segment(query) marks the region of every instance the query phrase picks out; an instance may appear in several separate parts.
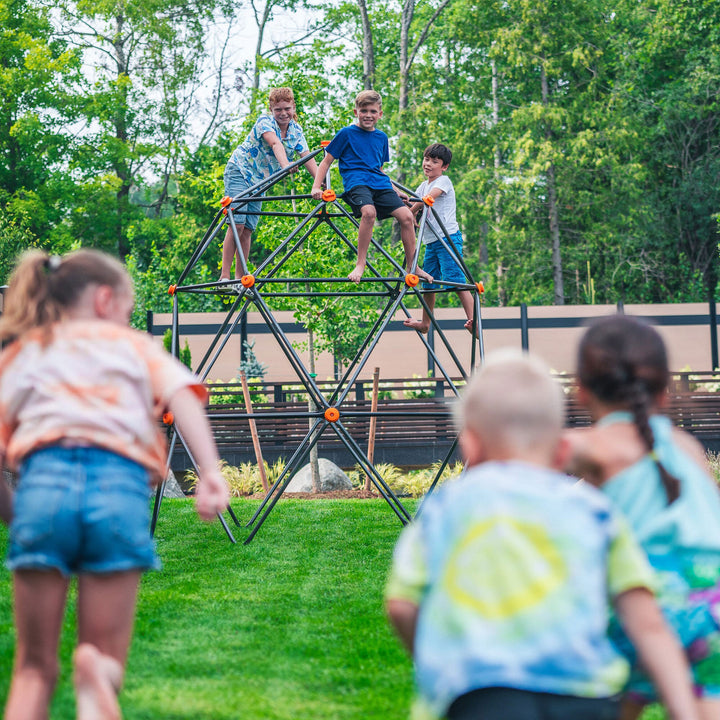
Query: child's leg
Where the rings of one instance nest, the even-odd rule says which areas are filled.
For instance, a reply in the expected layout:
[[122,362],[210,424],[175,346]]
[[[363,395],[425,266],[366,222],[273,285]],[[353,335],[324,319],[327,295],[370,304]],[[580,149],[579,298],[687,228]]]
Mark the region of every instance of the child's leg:
[[78,645],[74,659],[75,667],[74,678],[77,700],[77,720],[115,720],[121,717],[117,696],[122,683],[124,668],[132,634],[138,585],[141,573],[137,570],[106,574],[82,574],[78,580]]
[[472,332],[473,317],[474,311],[474,304],[472,294],[466,290],[459,290],[457,293],[467,318],[467,320],[464,326],[469,332]]
[[[400,226],[400,233],[405,255],[405,261],[407,272],[411,271],[416,248],[416,243],[414,219],[412,213],[408,207],[404,206],[392,211],[392,216],[397,220]],[[432,277],[418,266],[415,271],[417,275],[428,282],[432,282]]]
[[[419,321],[408,318],[404,321],[404,325],[410,328],[417,330],[422,333],[427,333],[430,326],[430,317],[427,310],[423,306],[422,320]],[[435,303],[435,293],[428,293],[423,296],[431,313],[434,309]]]
[[361,206],[361,218],[358,231],[358,236],[357,263],[355,267],[348,277],[352,282],[359,282],[363,275],[366,264],[368,251],[372,236],[373,229],[377,213],[374,205],[369,204]]
[[[222,257],[222,264],[221,268],[220,281],[230,280],[230,272],[232,265],[233,258],[236,253],[236,247],[232,229],[229,225],[223,242]],[[245,229],[245,225],[236,225],[237,230],[243,252],[245,252],[243,245],[243,234]],[[248,240],[248,252],[249,250],[249,238]],[[236,273],[237,275],[237,266]]]
[[16,630],[16,650],[11,685],[4,716],[5,720],[47,720],[49,703],[57,680],[58,671],[57,650],[64,613],[68,584],[68,580],[57,571],[17,570],[13,573],[15,626]]

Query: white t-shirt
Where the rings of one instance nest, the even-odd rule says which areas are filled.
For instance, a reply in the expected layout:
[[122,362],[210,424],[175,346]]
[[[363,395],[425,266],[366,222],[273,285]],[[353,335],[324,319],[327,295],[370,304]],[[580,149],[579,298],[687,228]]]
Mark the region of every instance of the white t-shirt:
[[[418,187],[416,193],[418,197],[422,198],[429,193],[431,189],[437,188],[442,191],[440,196],[435,199],[432,208],[439,216],[448,233],[452,235],[460,229],[456,219],[456,199],[453,184],[449,177],[445,175],[441,175],[430,182],[426,180]],[[431,227],[426,229],[422,236],[425,244],[433,243],[438,239],[431,228],[434,228],[439,236],[444,235],[431,211],[428,216],[428,222]]]

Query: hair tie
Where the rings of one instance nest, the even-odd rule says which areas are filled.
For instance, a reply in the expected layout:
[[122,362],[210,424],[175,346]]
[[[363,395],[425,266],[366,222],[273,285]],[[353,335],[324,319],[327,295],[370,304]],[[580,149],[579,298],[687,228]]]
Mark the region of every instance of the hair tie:
[[655,449],[654,449],[648,453],[649,458],[653,461],[657,463],[659,462],[659,458],[657,453]]
[[48,274],[53,273],[58,270],[62,262],[61,256],[57,255],[52,255],[47,257],[44,261],[43,265],[45,270]]

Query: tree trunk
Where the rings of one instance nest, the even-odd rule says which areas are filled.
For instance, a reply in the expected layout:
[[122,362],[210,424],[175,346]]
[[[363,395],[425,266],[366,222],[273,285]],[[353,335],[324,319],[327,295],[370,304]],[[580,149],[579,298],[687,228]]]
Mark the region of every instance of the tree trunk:
[[[503,250],[503,242],[501,232],[501,224],[502,218],[501,211],[500,170],[502,161],[500,144],[497,138],[494,149],[494,180],[495,184],[494,205],[494,229],[497,257],[496,273],[498,292],[498,304],[501,308],[507,304],[507,296],[505,284],[506,269],[504,265]],[[499,88],[497,67],[494,58],[491,62],[492,86],[492,115],[493,127],[497,128],[499,121]]]
[[363,36],[362,45],[363,73],[363,88],[366,90],[373,89],[375,72],[374,49],[372,33],[372,29],[365,0],[357,0],[361,18]]
[[[553,286],[553,304],[558,305],[564,305],[564,294],[562,260],[560,248],[560,241],[559,218],[556,182],[554,163],[551,162],[546,173],[547,186],[549,226],[552,248]],[[541,68],[541,88],[543,105],[546,109],[549,104],[549,91],[546,71],[544,65]],[[551,130],[548,125],[545,132],[546,140],[551,138]]]
[[[321,489],[318,452],[316,442],[311,446],[310,455],[310,461],[313,493],[318,493]],[[311,376],[315,377],[314,337],[313,331],[309,327],[308,334],[309,368]],[[310,412],[315,412],[317,409],[313,399],[310,395],[308,398],[308,408]],[[313,428],[314,418],[309,418],[309,428]]]

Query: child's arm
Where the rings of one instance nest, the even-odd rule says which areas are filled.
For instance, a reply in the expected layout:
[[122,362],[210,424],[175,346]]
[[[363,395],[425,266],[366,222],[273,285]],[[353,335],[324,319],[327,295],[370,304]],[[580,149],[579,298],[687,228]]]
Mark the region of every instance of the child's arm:
[[672,720],[695,720],[699,717],[691,685],[689,668],[683,652],[674,636],[666,624],[659,608],[651,592],[645,588],[635,588],[619,594],[615,601],[615,608],[623,627],[634,646],[644,668],[651,678]]
[[419,611],[418,605],[408,600],[391,598],[386,601],[386,610],[388,617],[398,636],[412,657],[414,650],[414,641]]
[[311,193],[313,198],[317,200],[322,199],[322,191],[321,186],[327,175],[331,166],[335,159],[333,156],[326,151],[325,156],[318,167],[315,175]]
[[203,405],[191,389],[186,387],[174,393],[169,403],[169,409],[173,413],[177,427],[198,465],[199,482],[195,494],[197,512],[205,520],[212,520],[216,514],[225,510],[229,502],[229,489],[219,469],[219,459],[215,443]]
[[601,486],[604,480],[603,469],[594,456],[592,451],[593,443],[590,436],[591,430],[587,428],[574,428],[564,431],[562,438],[564,453],[562,467],[558,468],[564,472],[582,479],[597,487]]
[[287,167],[290,163],[287,157],[285,148],[280,139],[275,132],[268,131],[262,134],[262,138],[265,140],[272,150],[281,168]]
[[[305,167],[314,179],[316,177],[318,168],[317,164],[314,158],[312,158],[305,163]],[[310,151],[305,151],[300,153],[300,157],[304,157],[308,155]]]
[[[445,191],[438,187],[433,187],[425,196],[430,195],[434,199],[436,199],[442,195]],[[415,202],[410,205],[410,209],[415,215],[425,206],[425,202]]]

